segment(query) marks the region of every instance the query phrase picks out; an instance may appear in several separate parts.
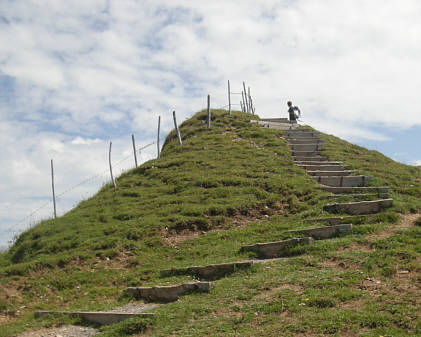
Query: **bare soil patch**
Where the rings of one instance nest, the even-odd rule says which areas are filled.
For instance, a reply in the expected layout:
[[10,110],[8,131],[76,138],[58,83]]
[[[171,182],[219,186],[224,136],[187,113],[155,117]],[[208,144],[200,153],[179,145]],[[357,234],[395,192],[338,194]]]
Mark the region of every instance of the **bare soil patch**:
[[91,337],[97,335],[99,332],[99,330],[93,328],[68,325],[69,326],[58,327],[43,329],[35,331],[28,331],[16,336],[17,337]]
[[391,225],[380,231],[379,232],[368,235],[367,236],[367,237],[371,243],[372,242],[379,239],[387,238],[398,233],[400,230],[412,227],[414,224],[417,218],[421,216],[420,212],[415,214],[409,213],[411,214],[403,214],[399,220],[397,224]]
[[297,295],[301,295],[304,291],[304,287],[301,286],[296,284],[284,284],[280,285],[264,291],[255,297],[256,299],[260,299],[271,298],[277,293],[281,291],[286,289],[291,290],[297,294]]

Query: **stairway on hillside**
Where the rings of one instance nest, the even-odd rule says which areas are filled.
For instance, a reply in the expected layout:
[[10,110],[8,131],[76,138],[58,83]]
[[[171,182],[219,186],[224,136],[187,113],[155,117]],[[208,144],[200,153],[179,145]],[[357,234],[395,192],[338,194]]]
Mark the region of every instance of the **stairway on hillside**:
[[285,139],[288,141],[295,164],[304,169],[313,179],[319,183],[321,189],[333,193],[329,197],[332,199],[344,197],[362,199],[361,201],[331,204],[324,207],[325,211],[333,213],[346,213],[354,215],[372,214],[377,213],[386,208],[391,207],[394,199],[388,198],[388,187],[372,187],[367,185],[373,178],[370,176],[360,175],[356,175],[354,170],[350,170],[340,162],[332,162],[328,160],[323,149],[323,144],[318,133],[308,129],[296,129],[285,131]]
[[[344,216],[315,219],[309,219],[305,222],[328,224],[318,227],[304,228],[286,232],[293,236],[298,235],[286,240],[253,244],[241,247],[241,251],[257,253],[257,259],[202,266],[191,266],[166,270],[160,272],[162,278],[178,275],[190,275],[201,281],[191,282],[176,285],[141,288],[128,288],[124,292],[147,302],[154,302],[163,303],[175,301],[181,296],[195,292],[203,293],[209,292],[212,286],[211,282],[239,270],[249,268],[254,264],[282,259],[285,252],[288,257],[288,250],[294,247],[314,244],[316,240],[328,239],[338,235],[352,233],[352,224],[343,222],[371,215],[393,205],[393,200],[388,197],[388,188],[365,186],[373,178],[369,176],[359,175],[341,162],[337,161],[329,161],[323,149],[323,143],[318,132],[307,129],[298,129],[296,124],[291,124],[285,119],[274,119],[255,121],[265,128],[283,130],[296,165],[307,171],[310,177],[319,183],[320,188],[331,193],[326,199],[349,198],[355,198],[361,201],[328,204],[323,209],[331,213],[346,213],[350,216]],[[157,304],[142,304],[133,312],[124,312],[117,310],[106,312],[59,312],[67,314],[78,315],[87,320],[103,324],[114,323],[133,316],[144,317],[154,316],[149,310],[155,308]],[[42,316],[51,313],[43,311],[36,314]]]

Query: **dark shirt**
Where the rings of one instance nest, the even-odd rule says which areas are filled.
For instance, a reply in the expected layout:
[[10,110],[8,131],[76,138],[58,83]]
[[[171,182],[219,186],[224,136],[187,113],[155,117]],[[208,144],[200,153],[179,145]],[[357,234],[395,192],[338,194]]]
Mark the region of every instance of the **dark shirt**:
[[291,106],[290,108],[289,106],[288,113],[289,111],[289,116],[290,120],[296,120],[295,110],[296,111],[298,112],[298,117],[300,114],[300,109],[296,106]]

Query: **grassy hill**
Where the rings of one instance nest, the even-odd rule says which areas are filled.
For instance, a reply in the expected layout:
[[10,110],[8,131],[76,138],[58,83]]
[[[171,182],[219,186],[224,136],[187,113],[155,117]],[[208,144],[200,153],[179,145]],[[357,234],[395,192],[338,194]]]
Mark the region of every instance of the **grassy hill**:
[[[322,209],[329,201],[324,198],[328,193],[321,191],[305,171],[294,165],[288,146],[280,130],[262,129],[250,122],[253,116],[237,112],[229,116],[226,111],[213,111],[212,129],[207,129],[204,123],[206,116],[203,110],[181,125],[183,146],[179,146],[174,132],[168,135],[160,159],[150,161],[120,176],[117,180],[117,191],[107,184],[97,194],[58,219],[45,221],[22,234],[8,252],[0,254],[0,314],[4,322],[0,329],[0,336],[9,336],[29,328],[74,322],[74,319],[58,316],[35,320],[32,313],[36,309],[99,310],[115,307],[134,300],[121,295],[124,287],[173,284],[192,279],[188,276],[160,277],[159,271],[163,269],[232,261],[253,258],[253,253],[239,252],[242,245],[297,237],[286,230],[315,226],[302,221],[309,218],[328,216]],[[217,281],[209,294],[193,294],[158,308],[154,320],[132,319],[103,329],[103,336],[147,335],[156,336],[304,336],[308,335],[357,336],[403,336],[421,334],[419,288],[420,275],[421,227],[414,226],[421,208],[421,168],[399,164],[375,151],[370,151],[329,135],[322,135],[329,159],[342,161],[360,173],[374,176],[372,186],[388,185],[392,190],[394,207],[355,226],[352,234],[289,250],[286,258],[255,266]]]

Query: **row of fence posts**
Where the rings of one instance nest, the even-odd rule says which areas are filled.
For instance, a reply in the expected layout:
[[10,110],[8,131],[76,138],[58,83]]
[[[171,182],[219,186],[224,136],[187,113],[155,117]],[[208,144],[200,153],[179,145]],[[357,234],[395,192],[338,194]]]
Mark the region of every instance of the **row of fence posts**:
[[228,100],[229,112],[231,115],[232,108],[231,99],[231,95],[241,95],[242,99],[240,102],[241,111],[246,113],[250,113],[255,114],[255,109],[253,101],[251,94],[250,87],[248,87],[248,92],[246,89],[246,85],[244,81],[243,82],[243,89],[241,93],[239,93],[231,92],[230,83],[229,79],[228,81]]
[[[250,86],[247,93],[246,88],[245,82],[243,82],[243,88],[244,90],[240,93],[235,93],[231,92],[230,87],[230,82],[228,79],[228,97],[229,115],[232,111],[231,96],[233,94],[242,94],[242,101],[240,101],[240,104],[242,112],[252,113],[255,114],[255,110],[250,92]],[[55,189],[54,182],[54,172],[53,159],[51,159],[51,167],[52,189],[53,198],[54,214],[54,218],[57,218],[56,201]],[[112,150],[112,141],[110,141],[109,148],[109,166],[111,181],[115,191],[117,188],[113,173],[111,158]],[[177,112],[173,111],[173,117],[174,125],[178,141],[180,146],[182,146],[182,140],[179,128],[177,122],[176,117],[176,113]],[[208,130],[211,126],[211,117],[210,100],[210,96],[208,93],[207,98],[207,120],[206,122]],[[161,116],[159,116],[158,119],[157,144],[157,158],[160,159],[160,138]],[[138,166],[137,155],[136,150],[135,137],[132,133],[132,142],[135,165],[136,169]]]

